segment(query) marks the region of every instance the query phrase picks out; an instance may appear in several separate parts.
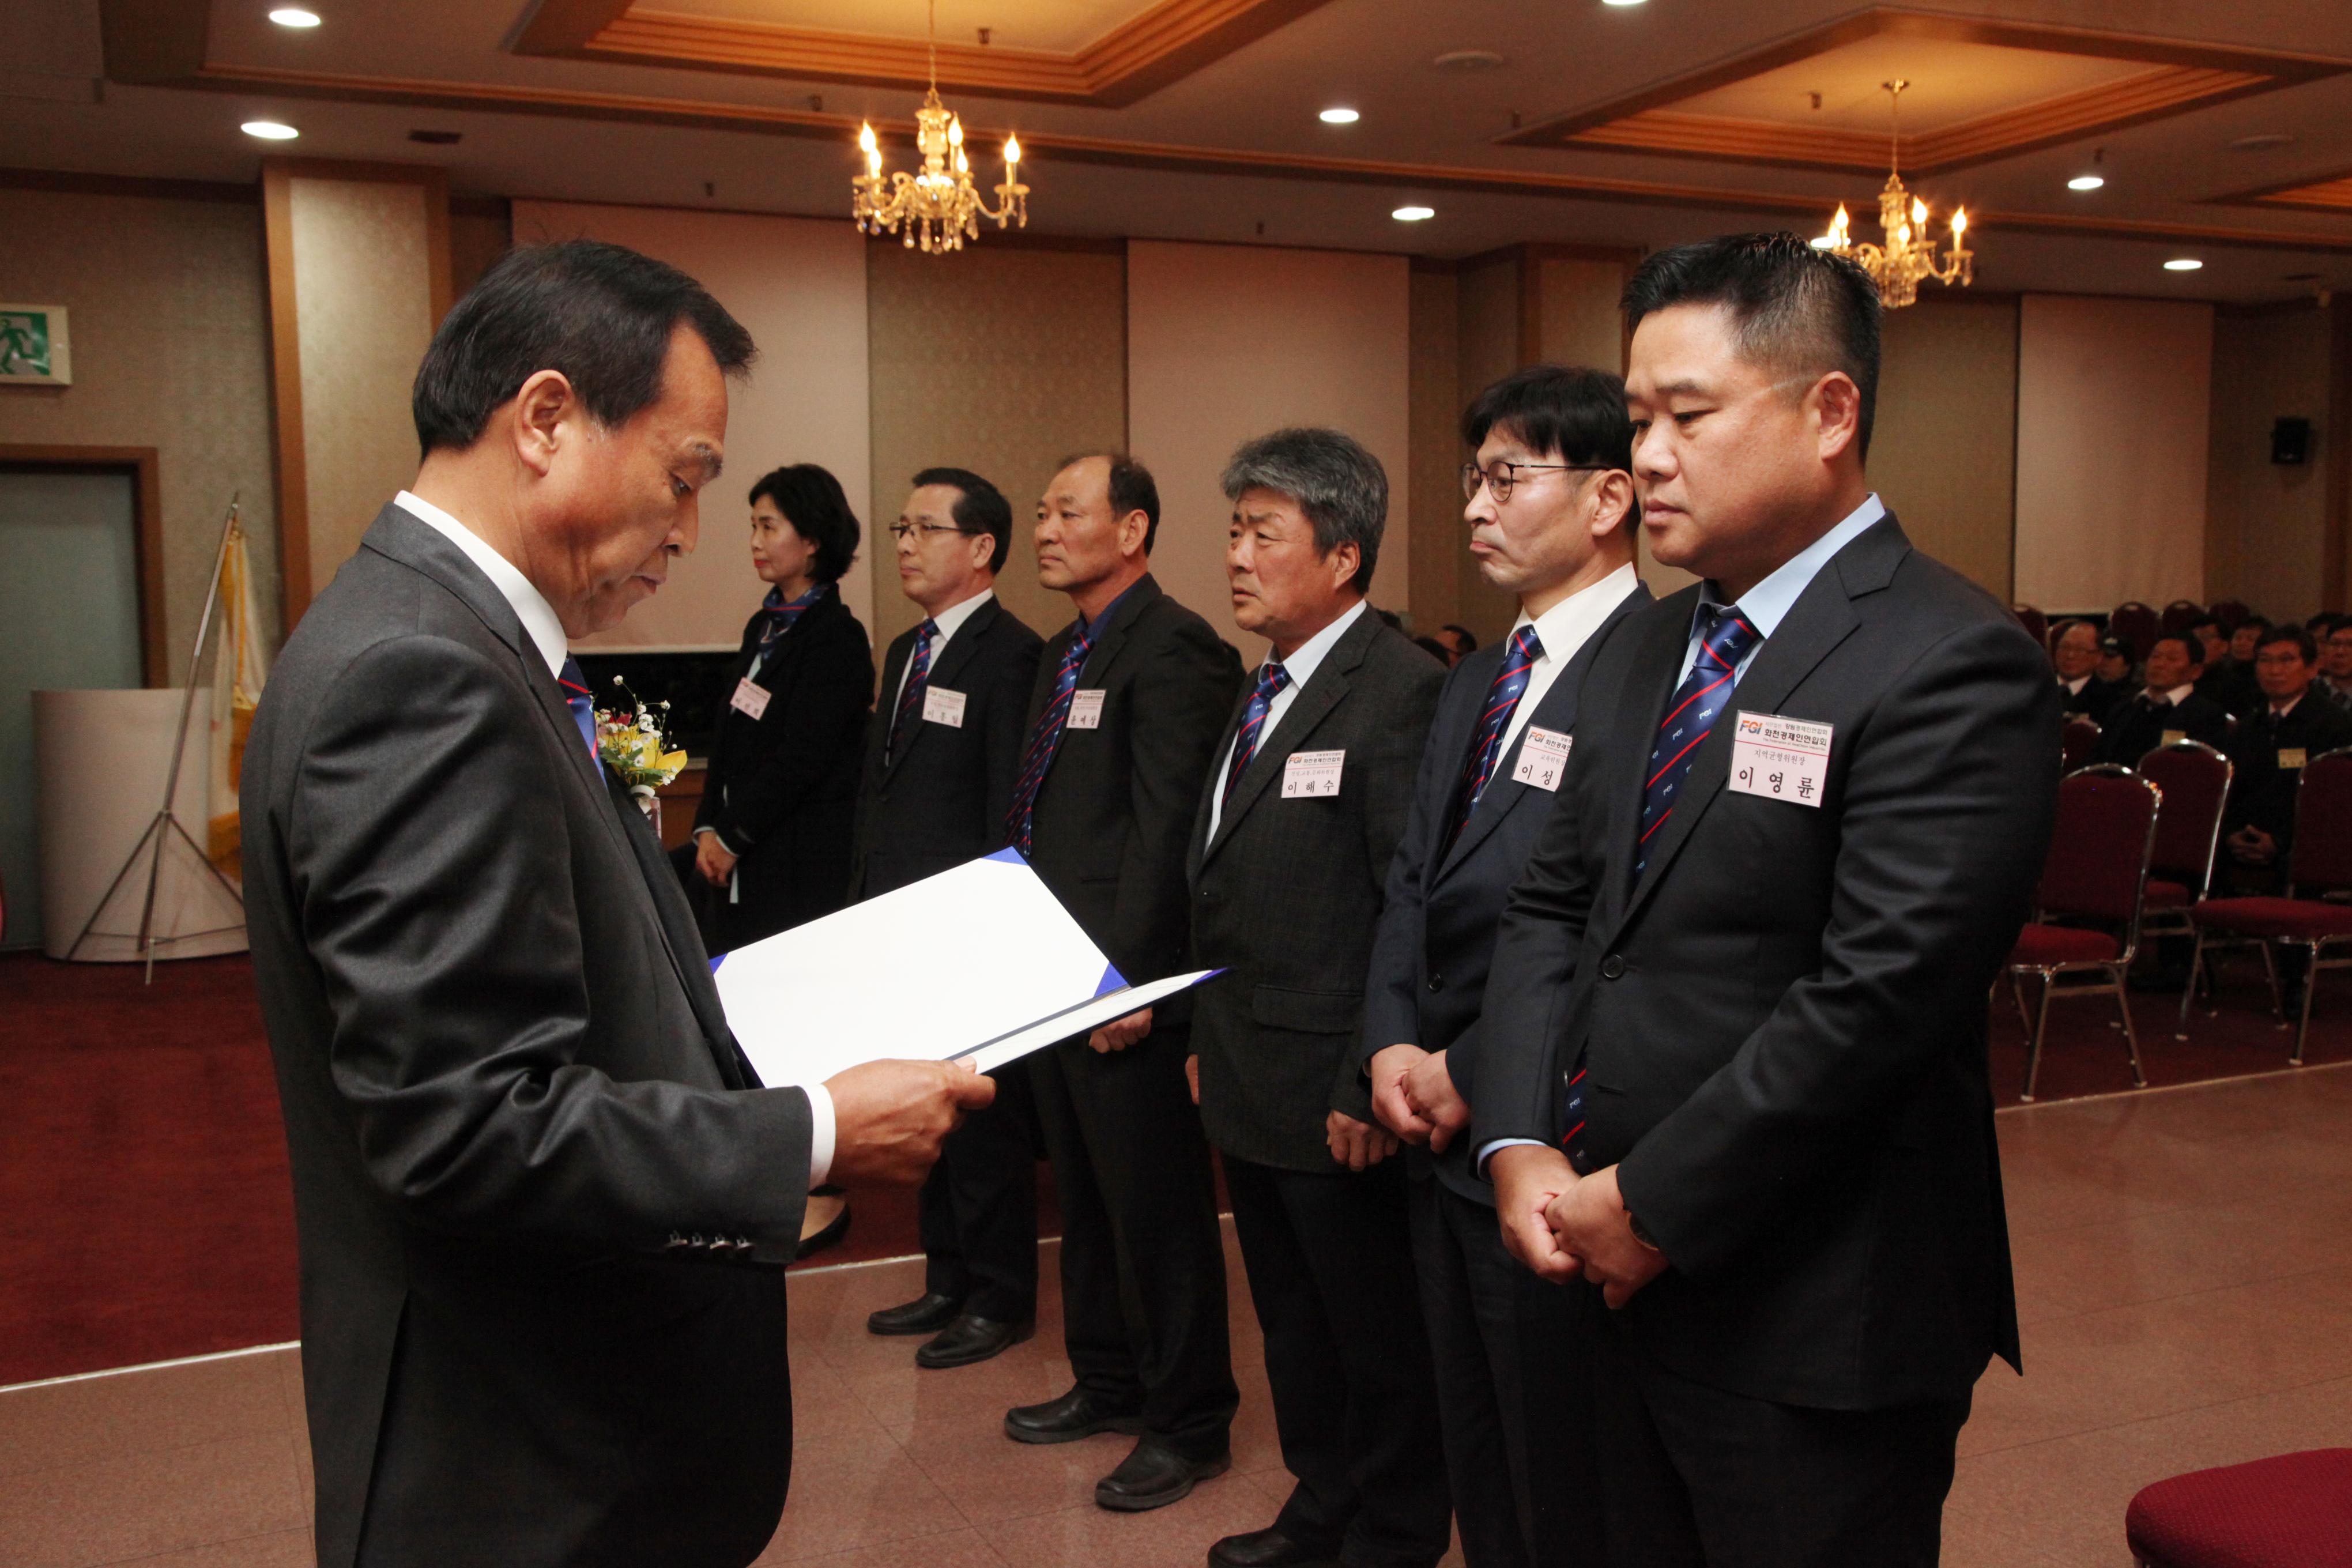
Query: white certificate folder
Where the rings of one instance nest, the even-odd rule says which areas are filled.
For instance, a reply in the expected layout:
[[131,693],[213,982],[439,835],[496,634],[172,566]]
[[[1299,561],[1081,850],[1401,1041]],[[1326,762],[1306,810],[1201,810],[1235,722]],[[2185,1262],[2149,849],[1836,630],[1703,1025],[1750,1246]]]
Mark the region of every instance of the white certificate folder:
[[969,1059],[987,1072],[1060,1039],[1083,1034],[1223,973],[1207,970],[1135,985],[1125,980],[1015,849],[1007,848],[740,949],[713,962],[713,974],[730,1026],[765,1086],[814,1084],[856,1065],[884,1058]]

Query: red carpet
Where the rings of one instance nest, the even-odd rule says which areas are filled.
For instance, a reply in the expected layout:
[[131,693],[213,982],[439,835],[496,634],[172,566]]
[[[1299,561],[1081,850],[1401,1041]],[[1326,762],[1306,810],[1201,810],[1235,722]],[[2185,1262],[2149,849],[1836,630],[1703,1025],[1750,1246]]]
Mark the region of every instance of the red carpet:
[[[16,1000],[0,1025],[0,1384],[294,1339],[298,1334],[292,1207],[275,1089],[247,960],[237,957],[159,964],[152,989],[133,965],[68,965],[15,953],[0,956],[0,988]],[[2256,971],[2241,965],[2223,994],[2221,1017],[2193,1014],[2191,1043],[2172,1040],[2172,999],[2142,994],[2134,1007],[2150,1083],[2170,1084],[2284,1068],[2289,1035],[2273,1027]],[[2127,1089],[2130,1079],[2110,1003],[2088,1000],[2054,1005],[2040,1091],[2043,1100]],[[918,1251],[911,1190],[858,1192],[848,1241],[814,1261],[829,1264]],[[2315,1064],[2352,1059],[2352,981],[2324,977],[2308,1058]],[[2018,1026],[2005,997],[1993,1017],[1992,1075],[2002,1103],[2013,1103],[2023,1068]],[[1049,1179],[1041,1193],[1041,1230],[1056,1232]]]

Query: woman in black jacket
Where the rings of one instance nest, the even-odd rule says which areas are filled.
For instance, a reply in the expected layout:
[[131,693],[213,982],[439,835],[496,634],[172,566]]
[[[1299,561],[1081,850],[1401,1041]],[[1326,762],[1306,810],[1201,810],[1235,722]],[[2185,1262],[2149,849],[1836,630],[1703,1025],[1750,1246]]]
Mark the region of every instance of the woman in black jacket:
[[674,858],[706,914],[706,936],[713,952],[723,952],[838,910],[846,902],[855,808],[875,673],[866,631],[843,602],[835,585],[856,554],[860,527],[835,477],[814,463],[778,468],[751,489],[751,550],[753,569],[771,589],[747,626],[711,752],[692,840]]

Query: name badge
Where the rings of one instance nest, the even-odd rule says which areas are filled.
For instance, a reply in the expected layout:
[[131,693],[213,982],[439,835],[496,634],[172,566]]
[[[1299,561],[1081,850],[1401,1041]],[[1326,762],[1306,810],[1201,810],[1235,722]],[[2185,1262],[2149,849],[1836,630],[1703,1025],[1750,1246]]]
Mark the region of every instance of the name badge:
[[1344,749],[1293,752],[1286,760],[1281,795],[1283,798],[1334,798],[1339,792],[1345,755]]
[[1074,691],[1066,725],[1067,730],[1095,730],[1099,728],[1106,692],[1105,689],[1086,689]]
[[1572,736],[1530,725],[1524,733],[1513,778],[1517,783],[1556,793],[1567,765],[1572,746]]
[[926,689],[921,717],[923,721],[961,729],[963,723],[968,697],[964,693],[933,687]]
[[2305,748],[2281,748],[2277,753],[2277,767],[2284,771],[2300,770],[2305,765],[2307,752]]
[[730,700],[730,707],[756,721],[761,717],[771,700],[771,692],[746,678],[740,679]]
[[2178,743],[2187,739],[2187,732],[2183,730],[2165,730],[2160,732],[2160,745],[2170,745]]
[[1729,787],[1734,791],[1818,808],[1824,790],[1832,734],[1832,725],[1786,717],[1741,711],[1736,715]]

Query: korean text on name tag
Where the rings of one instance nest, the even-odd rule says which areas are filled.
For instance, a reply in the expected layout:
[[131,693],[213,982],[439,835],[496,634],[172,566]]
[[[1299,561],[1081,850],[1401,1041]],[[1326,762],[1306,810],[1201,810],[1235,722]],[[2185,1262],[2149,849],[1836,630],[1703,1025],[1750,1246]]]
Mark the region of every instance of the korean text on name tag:
[[1512,777],[1516,782],[1549,792],[1557,792],[1571,752],[1573,736],[1530,724],[1526,731]]
[[1281,795],[1283,798],[1329,798],[1339,794],[1345,754],[1345,749],[1294,752],[1286,759]]
[[924,721],[960,729],[963,724],[967,702],[966,693],[933,687],[927,687],[924,697],[921,717]]
[[1100,727],[1106,694],[1106,689],[1081,689],[1073,693],[1066,727],[1069,730],[1095,730]]
[[1832,735],[1832,725],[1786,717],[1741,711],[1736,715],[1729,786],[1733,791],[1819,808],[1825,784]]

